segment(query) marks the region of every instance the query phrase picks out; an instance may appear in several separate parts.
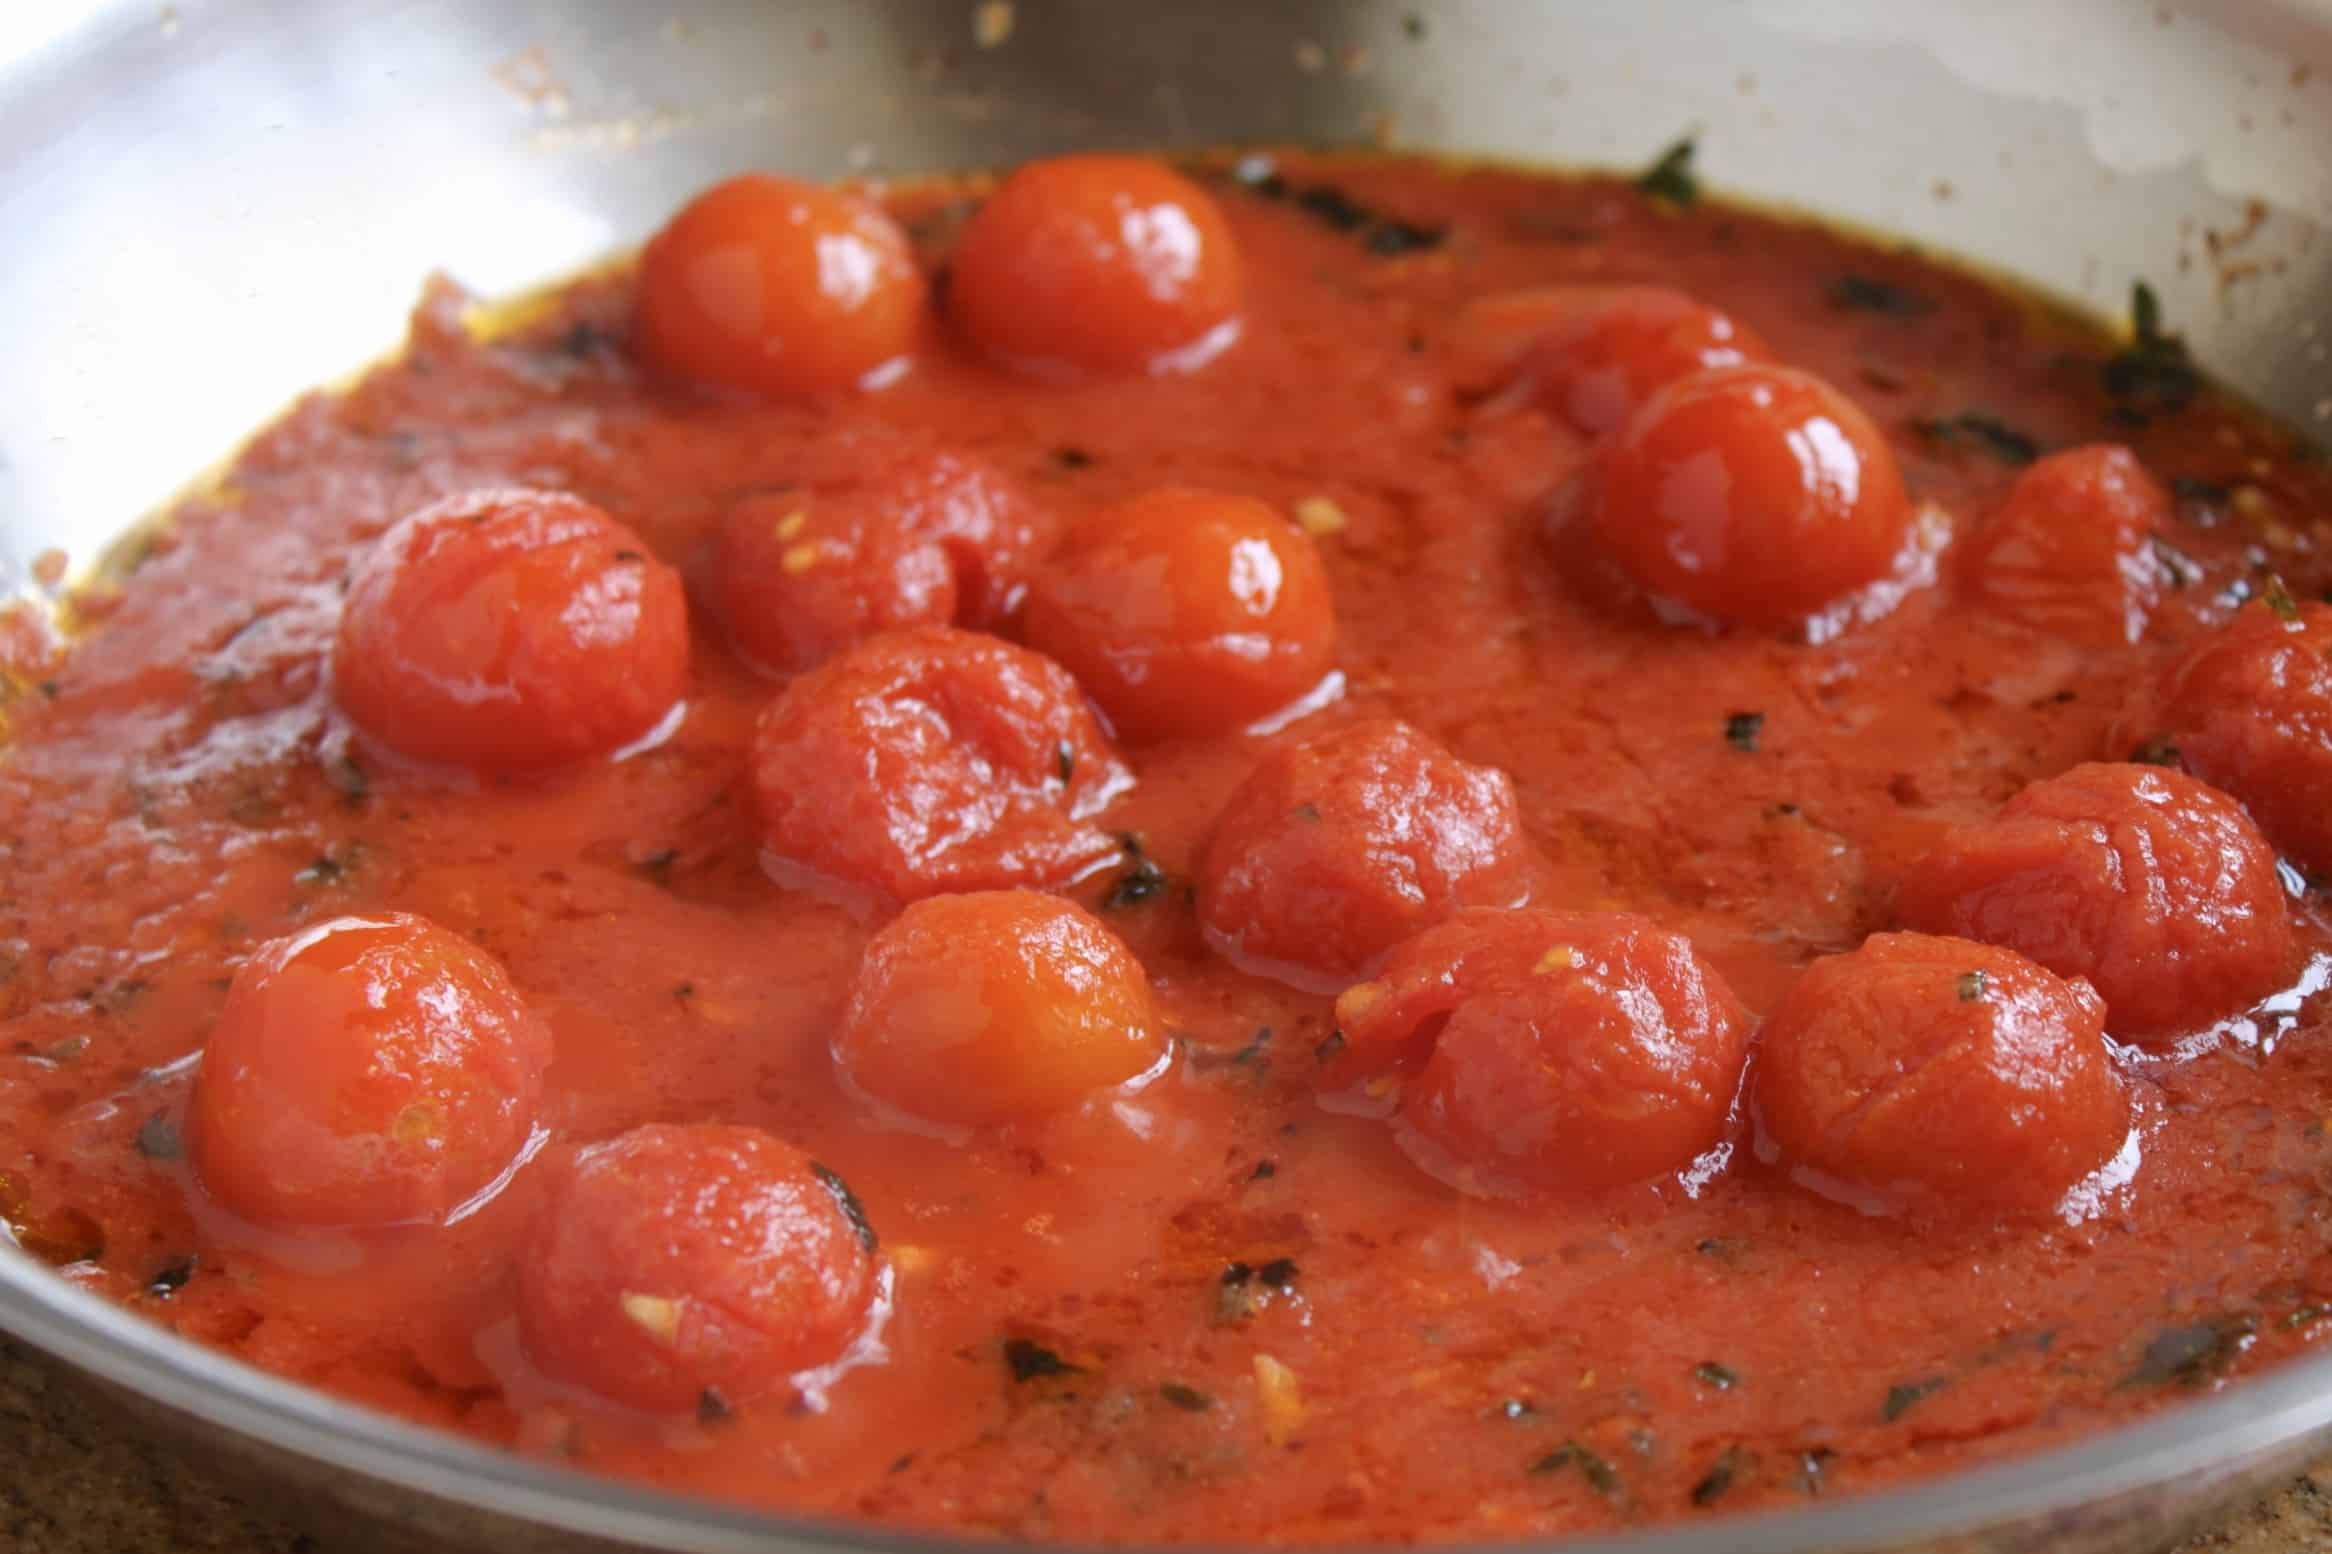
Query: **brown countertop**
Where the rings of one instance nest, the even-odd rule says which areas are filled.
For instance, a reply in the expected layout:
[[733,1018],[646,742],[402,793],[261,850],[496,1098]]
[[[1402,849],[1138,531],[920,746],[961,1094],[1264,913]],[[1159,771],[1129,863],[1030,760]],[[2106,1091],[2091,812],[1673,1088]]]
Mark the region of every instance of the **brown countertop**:
[[[0,1550],[8,1554],[367,1554],[372,1542],[358,1533],[311,1534],[236,1496],[183,1452],[157,1447],[124,1433],[115,1420],[11,1341],[0,1337]],[[2224,1527],[2190,1541],[2180,1554],[2319,1554],[2332,1549],[2332,1460],[2230,1519]]]

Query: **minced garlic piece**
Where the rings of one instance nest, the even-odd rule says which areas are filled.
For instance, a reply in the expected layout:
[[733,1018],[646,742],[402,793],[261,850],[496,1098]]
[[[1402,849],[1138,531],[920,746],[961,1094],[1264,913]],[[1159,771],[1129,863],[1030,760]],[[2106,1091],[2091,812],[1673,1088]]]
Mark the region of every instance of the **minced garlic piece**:
[[778,519],[774,527],[775,536],[781,541],[793,539],[803,531],[808,521],[808,515],[805,510],[795,509]]
[[974,8],[973,31],[976,45],[984,50],[1000,46],[1009,39],[1015,24],[1015,7],[1011,0],[986,0]]
[[814,540],[791,546],[780,554],[780,563],[782,570],[789,574],[799,574],[817,565],[823,553],[823,547]]
[[1326,497],[1310,497],[1295,503],[1294,513],[1298,523],[1307,533],[1318,536],[1340,532],[1349,526],[1349,517],[1335,501]]
[[1558,945],[1549,949],[1533,967],[1534,974],[1547,975],[1559,970],[1574,969],[1580,965],[1581,957],[1574,947],[1567,945]]
[[619,1303],[624,1315],[658,1341],[669,1345],[676,1339],[681,1310],[679,1301],[668,1297],[626,1291],[620,1294]]
[[1286,1445],[1302,1422],[1305,1410],[1298,1380],[1294,1372],[1271,1355],[1258,1353],[1252,1361],[1261,1406],[1263,1427],[1267,1441],[1274,1446]]

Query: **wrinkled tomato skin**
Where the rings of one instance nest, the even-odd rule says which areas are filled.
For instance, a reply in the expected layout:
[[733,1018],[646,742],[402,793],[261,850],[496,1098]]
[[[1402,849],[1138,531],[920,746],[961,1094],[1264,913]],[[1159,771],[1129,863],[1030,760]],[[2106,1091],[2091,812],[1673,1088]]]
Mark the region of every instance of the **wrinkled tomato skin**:
[[2172,518],[2171,495],[2124,446],[2098,443],[2043,457],[2019,475],[2003,503],[1972,540],[1964,562],[1969,588],[1984,607],[2005,619],[2088,645],[2109,646],[2140,641],[2162,590],[2161,564],[2150,541]]
[[750,662],[769,673],[799,673],[882,631],[927,624],[1001,625],[1019,608],[1035,559],[1051,546],[1058,528],[1052,517],[1017,484],[982,460],[943,449],[899,455],[899,462],[867,471],[824,473],[803,485],[750,493],[731,505],[718,529],[703,577],[703,589],[735,648]]
[[2286,895],[2271,850],[2245,812],[2230,797],[2183,773],[2147,765],[2091,762],[2025,788],[1991,820],[1953,830],[1909,872],[1898,894],[1898,913],[1908,927],[2007,946],[2062,976],[2085,978],[2104,999],[2113,1033],[2133,1040],[2180,1034],[2241,1010],[2287,981],[2294,954]]
[[904,233],[882,208],[855,194],[775,176],[748,173],[715,186],[692,200],[651,239],[640,257],[635,332],[646,359],[676,378],[779,398],[814,396],[858,387],[909,355],[925,327],[927,288]]
[[1064,884],[1117,852],[1116,839],[1087,821],[1132,780],[1067,671],[1036,653],[994,638],[941,625],[878,635],[788,684],[760,716],[752,753],[752,779],[770,857],[846,888],[897,904],[944,892]]
[[1400,1115],[1429,1167],[1468,1190],[1603,1189],[1678,1172],[1721,1142],[1728,1129],[1747,1054],[1749,1024],[1730,989],[1683,938],[1636,914],[1477,909],[1461,913],[1395,948],[1376,978],[1345,990],[1335,1008],[1346,1049],[1323,1068],[1319,1083],[1328,1098],[1397,1073]]
[[2306,870],[2332,876],[2332,606],[2312,601],[2295,605],[2288,618],[2264,603],[2246,604],[2221,630],[2182,657],[2166,674],[2151,723],[2129,731],[2129,742],[2151,738],[2168,746],[2187,771],[2239,798],[2270,839]]
[[1658,389],[1699,372],[1766,361],[1771,354],[1756,333],[1723,312],[1672,288],[1648,285],[1574,285],[1510,293],[1475,303],[1460,319],[1453,371],[1459,383],[1475,394],[1515,392],[1593,438],[1613,431]]
[[2130,1097],[2103,1041],[2103,1003],[2084,981],[2063,979],[2008,949],[1955,938],[1895,933],[1874,935],[1857,950],[1815,960],[1767,1018],[1760,1031],[1752,1104],[1764,1144],[1816,1186],[1871,1206],[1915,1207],[1953,1212],[2045,1214],[2121,1149],[2131,1127]]
[[1032,1121],[1067,1109],[1153,1069],[1164,1049],[1146,973],[1131,951],[1094,916],[1072,903],[1028,890],[941,895],[911,904],[868,944],[833,1052],[838,1066],[854,1089],[911,1118],[943,1125],[982,1126]]
[[1910,508],[1893,453],[1866,413],[1826,382],[1790,368],[1750,365],[1692,375],[1656,392],[1598,449],[1586,471],[1580,497],[1583,516],[1600,549],[1650,595],[1711,622],[1769,630],[1798,625],[1895,570],[1909,540]]
[[995,361],[1047,376],[1110,376],[1187,370],[1216,353],[1236,326],[1245,296],[1242,264],[1228,224],[1211,194],[1157,161],[1140,157],[1090,153],[1027,163],[1010,174],[972,217],[952,258],[946,309],[958,330]]
[[876,1260],[835,1189],[801,1150],[755,1128],[709,1124],[643,1126],[577,1153],[561,1176],[517,1265],[520,1337],[530,1358],[549,1375],[629,1407],[653,1412],[696,1413],[708,1389],[729,1404],[779,1391],[791,1374],[837,1360],[864,1328],[877,1290]]
[[1226,493],[1171,487],[1153,490],[1088,519],[1037,578],[1025,623],[1029,643],[1070,669],[1124,737],[1147,740],[1222,732],[1262,718],[1313,691],[1332,665],[1336,638],[1331,586],[1312,539],[1259,500]]
[[1216,947],[1250,968],[1304,983],[1332,986],[1356,980],[1398,942],[1467,906],[1517,906],[1527,890],[1525,849],[1511,780],[1502,771],[1463,762],[1409,724],[1375,718],[1275,750],[1236,789],[1205,843],[1199,866],[1199,911],[1204,930]]
[[552,1039],[491,956],[417,915],[334,918],[260,947],[235,975],[195,1076],[187,1119],[187,1151],[197,1179],[225,1208],[257,1224],[297,1228],[370,1228],[440,1221],[495,1184],[525,1150],[538,1116]]
[[637,535],[590,504],[562,493],[510,488],[468,492],[424,507],[389,530],[355,569],[331,660],[335,694],[342,709],[370,739],[413,759],[496,774],[533,772],[607,753],[645,735],[670,712],[688,688],[688,627],[685,595],[678,574],[653,556]]

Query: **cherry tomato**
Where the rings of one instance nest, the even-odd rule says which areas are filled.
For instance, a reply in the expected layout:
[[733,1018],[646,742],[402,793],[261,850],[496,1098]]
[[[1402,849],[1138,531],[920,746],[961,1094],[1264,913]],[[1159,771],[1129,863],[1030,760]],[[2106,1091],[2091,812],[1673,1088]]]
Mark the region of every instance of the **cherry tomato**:
[[891,467],[749,495],[732,506],[718,531],[705,584],[713,606],[741,653],[765,669],[784,673],[806,669],[877,632],[917,624],[999,625],[1020,605],[1034,558],[1055,535],[1053,519],[1004,474],[969,456],[939,451],[907,454]]
[[687,689],[688,626],[683,585],[630,530],[587,502],[565,494],[512,488],[469,492],[425,507],[390,529],[358,567],[346,598],[332,665],[338,703],[368,736],[413,758],[499,773],[534,771],[610,751],[648,734]]
[[1893,456],[1877,429],[1857,406],[1819,379],[1783,367],[1742,366],[1687,377],[1654,394],[1596,453],[1582,489],[1584,517],[1603,551],[1649,593],[1714,622],[1763,628],[1792,626],[1890,573],[1907,545],[1910,511]]
[[990,637],[946,627],[923,627],[877,636],[789,684],[761,716],[751,758],[766,847],[774,858],[826,880],[896,902],[951,891],[1063,884],[1117,853],[1115,839],[1086,821],[1131,782],[1066,670],[1035,653]]
[[495,1184],[520,1156],[535,1126],[552,1041],[493,958],[461,938],[417,916],[392,912],[375,917],[340,917],[262,945],[235,975],[193,1081],[187,1125],[188,1158],[204,1187],[228,1209],[256,1223],[295,1227],[369,1227],[441,1221]]
[[1332,1101],[1358,1083],[1357,1100],[1380,1103],[1391,1094],[1427,1168],[1467,1190],[1611,1187],[1681,1170],[1720,1142],[1727,1129],[1747,1054],[1748,1027],[1734,994],[1685,939],[1633,914],[1479,909],[1461,913],[1395,948],[1377,978],[1348,988],[1336,1001],[1336,1021],[1347,1047],[1322,1070],[1320,1085]]
[[1656,390],[1698,372],[1768,360],[1769,352],[1760,338],[1726,314],[1671,288],[1647,285],[1575,285],[1496,295],[1469,306],[1460,317],[1454,372],[1461,386],[1479,393],[1512,388],[1588,436],[1600,436],[1618,427]]
[[547,1373],[628,1406],[659,1412],[696,1411],[708,1390],[729,1404],[776,1392],[793,1374],[838,1360],[865,1328],[878,1285],[872,1238],[841,1181],[792,1145],[753,1128],[730,1125],[646,1125],[575,1155],[517,1265],[521,1342]]
[[2171,518],[2171,497],[2125,446],[2091,444],[2041,458],[2018,477],[2001,508],[1971,542],[1966,564],[1974,593],[1993,613],[2077,641],[2107,646],[2139,641],[2161,590],[2160,565],[2149,540]]
[[1325,570],[1310,538],[1259,500],[1225,493],[1177,487],[1154,490],[1087,520],[1035,581],[1026,622],[1028,641],[1070,669],[1123,735],[1145,739],[1195,735],[1236,728],[1281,708],[1315,688],[1329,669],[1336,643],[1333,604]]
[[858,195],[772,175],[746,174],[721,183],[694,198],[651,240],[641,255],[636,306],[639,343],[651,362],[676,377],[783,398],[810,396],[860,386],[909,355],[923,326],[927,289],[904,233],[880,207]]
[[2047,1211],[2118,1152],[2131,1128],[2128,1094],[2102,1040],[2103,1003],[2084,981],[2063,979],[2008,949],[1952,938],[1903,933],[1874,935],[1855,951],[1815,960],[1768,1017],[1760,1034],[1753,1107],[1767,1143],[1819,1187],[1870,1206],[1927,1206]]
[[1043,372],[1109,375],[1177,370],[1194,366],[1227,343],[1242,306],[1242,265],[1227,222],[1210,194],[1156,161],[1135,156],[1084,154],[1031,162],[1013,172],[970,219],[952,259],[946,304],[950,317],[973,342],[998,361]]
[[2264,602],[2248,603],[2219,631],[2173,665],[2164,682],[2156,722],[2144,733],[2174,749],[2186,770],[2240,798],[2269,838],[2311,872],[2332,875],[2332,610],[2314,601],[2275,608]]
[[925,1122],[974,1126],[1031,1120],[1066,1109],[1154,1068],[1163,1050],[1147,976],[1129,949],[1091,914],[1066,901],[1021,889],[939,896],[911,904],[868,944],[834,1054],[848,1080],[871,1098]]
[[2115,1034],[2138,1038],[2186,1032],[2246,1006],[2284,982],[2294,952],[2286,901],[2271,849],[2235,801],[2194,778],[2155,766],[2099,763],[2079,766],[2022,790],[1991,821],[1954,830],[1911,871],[1898,895],[1899,914],[1908,926],[2007,946],[2062,976],[2085,978],[2103,998]]
[[1512,783],[1503,771],[1463,763],[1422,733],[1399,721],[1371,719],[1281,749],[1266,757],[1233,794],[1206,843],[1198,871],[1200,918],[1210,940],[1248,968],[1306,985],[1337,986],[1355,979],[1398,942],[1467,906],[1516,906],[1525,893],[1524,848]]

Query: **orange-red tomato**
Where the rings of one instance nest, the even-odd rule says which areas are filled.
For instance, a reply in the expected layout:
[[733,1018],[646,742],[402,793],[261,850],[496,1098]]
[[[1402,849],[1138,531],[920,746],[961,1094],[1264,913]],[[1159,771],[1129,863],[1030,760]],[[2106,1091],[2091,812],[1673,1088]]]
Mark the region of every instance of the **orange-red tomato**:
[[909,355],[923,326],[927,288],[904,233],[879,206],[855,194],[768,174],[746,174],[716,185],[691,201],[648,243],[640,258],[636,302],[639,343],[651,362],[677,377],[779,397],[798,397],[851,388]]
[[838,1360],[864,1328],[878,1287],[872,1237],[840,1180],[793,1146],[754,1128],[717,1124],[644,1126],[576,1154],[517,1265],[521,1342],[547,1373],[634,1408],[672,1412],[698,1410],[707,1391],[730,1404],[777,1391],[791,1375]]
[[860,1091],[910,1117],[939,1124],[984,1125],[1033,1120],[1065,1109],[1154,1068],[1163,1050],[1146,973],[1127,947],[1091,914],[1064,900],[1021,889],[938,896],[911,904],[868,944],[834,1053],[841,1070]]
[[1689,376],[1654,394],[1596,453],[1580,490],[1585,519],[1602,550],[1651,595],[1717,622],[1772,629],[1797,624],[1892,572],[1907,545],[1910,510],[1893,456],[1877,428],[1853,402],[1813,376],[1780,367],[1744,366]]
[[1819,958],[1806,970],[1761,1028],[1753,1105],[1766,1144],[1828,1191],[1883,1205],[1917,1204],[2046,1212],[2117,1153],[2131,1128],[2128,1094],[2102,1040],[2103,1004],[2084,981],[2063,979],[2010,950],[1960,939],[1913,934],[1880,934],[1850,953]]
[[1422,1164],[1468,1190],[1611,1187],[1681,1170],[1720,1142],[1727,1130],[1747,1054],[1748,1025],[1730,989],[1684,938],[1634,914],[1483,909],[1463,912],[1395,948],[1378,977],[1345,990],[1334,1009],[1346,1046],[1323,1070],[1319,1083],[1331,1104],[1396,1102]]
[[336,700],[366,735],[410,757],[502,774],[536,770],[611,751],[648,733],[676,706],[687,684],[688,630],[684,590],[676,573],[653,556],[635,534],[589,503],[562,493],[512,488],[468,492],[422,508],[387,532],[357,569],[345,602],[332,663]]
[[2189,1031],[2245,1006],[2282,983],[2292,964],[2293,944],[2285,896],[2272,853],[2250,818],[2226,795],[2183,773],[2147,765],[2093,763],[2026,787],[1990,821],[1954,830],[1910,871],[1897,897],[1900,916],[1910,927],[2006,945],[2062,976],[2085,978],[2105,1000],[2111,1030],[2127,1038]]
[[1512,388],[1590,437],[1619,427],[1655,390],[1698,372],[1768,360],[1765,342],[1727,314],[1672,288],[1649,285],[1574,285],[1530,290],[1489,297],[1469,306],[1459,319],[1453,373],[1461,387],[1476,393]]
[[2246,605],[2221,630],[2174,664],[2163,682],[2155,723],[2144,734],[2169,745],[2187,770],[2240,799],[2270,839],[2313,873],[2332,875],[2332,682],[2332,606],[2310,601],[2280,611],[2262,603]]
[[946,307],[957,327],[990,356],[1016,366],[1055,373],[1126,374],[1188,368],[1216,352],[1236,326],[1243,295],[1242,267],[1234,239],[1216,201],[1197,185],[1151,158],[1088,153],[1026,163],[1006,178],[968,223],[951,261]]
[[2019,475],[2002,505],[1970,544],[1965,563],[1972,590],[1995,614],[2081,642],[2109,645],[2140,640],[2161,590],[2161,565],[2149,541],[2172,516],[2170,495],[2126,447],[2099,443],[2044,457]]
[[1123,735],[1146,739],[1203,734],[1241,726],[1289,704],[1317,686],[1331,665],[1335,644],[1333,602],[1326,573],[1310,537],[1257,499],[1220,492],[1172,487],[1157,489],[1096,515],[1079,527],[1034,583],[1026,623],[1028,641],[1070,669]]
[[1418,730],[1395,720],[1359,722],[1273,752],[1237,788],[1208,836],[1198,869],[1199,917],[1212,942],[1252,969],[1304,983],[1349,983],[1398,942],[1467,906],[1516,906],[1526,892],[1524,845],[1511,781],[1501,770],[1464,763]]
[[1035,558],[1055,537],[1055,521],[1014,481],[976,457],[944,451],[903,454],[894,465],[748,495],[731,507],[718,530],[704,582],[713,607],[739,651],[764,669],[787,673],[805,669],[880,631],[921,624],[997,625],[1019,608]]
[[751,764],[767,849],[775,859],[845,887],[899,902],[951,891],[1062,884],[1117,853],[1117,842],[1088,821],[1131,781],[1068,672],[1034,652],[986,636],[947,627],[923,627],[877,636],[789,684],[760,717]]
[[440,1221],[494,1185],[519,1157],[535,1126],[552,1041],[493,958],[461,938],[415,915],[334,918],[261,946],[236,974],[193,1081],[186,1144],[195,1175],[219,1202],[250,1221],[289,1227],[371,1227]]

